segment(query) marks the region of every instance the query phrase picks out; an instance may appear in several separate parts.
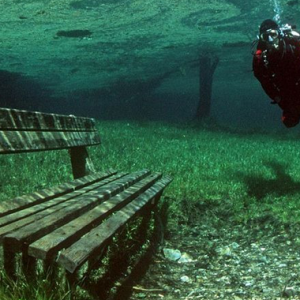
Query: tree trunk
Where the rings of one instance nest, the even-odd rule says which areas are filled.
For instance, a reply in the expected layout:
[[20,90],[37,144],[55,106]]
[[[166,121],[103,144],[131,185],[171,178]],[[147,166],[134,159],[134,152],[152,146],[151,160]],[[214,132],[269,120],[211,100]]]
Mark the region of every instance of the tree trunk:
[[210,117],[211,103],[213,76],[215,70],[219,62],[219,58],[215,56],[207,55],[200,55],[199,62],[199,102],[196,113],[195,120],[200,121],[209,117]]

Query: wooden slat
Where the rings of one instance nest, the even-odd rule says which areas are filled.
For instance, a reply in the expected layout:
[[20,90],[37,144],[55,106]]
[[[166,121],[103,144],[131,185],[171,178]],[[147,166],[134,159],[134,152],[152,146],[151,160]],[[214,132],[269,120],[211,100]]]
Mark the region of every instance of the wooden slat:
[[158,180],[161,178],[161,174],[151,174],[151,175],[140,181],[119,194],[111,198],[107,201],[90,211],[59,228],[30,245],[28,250],[28,254],[36,258],[45,259],[49,259],[57,255],[58,251],[69,246],[76,241],[83,235],[89,232],[93,228],[99,225],[105,217],[126,205],[129,202],[141,194]]
[[[142,179],[149,174],[149,171],[145,170],[144,171],[136,172],[123,177],[121,179],[99,188],[79,197],[77,197],[61,204],[36,214],[31,217],[39,216],[38,220],[33,220],[32,223],[22,227],[19,226],[23,219],[19,221],[0,228],[0,236],[5,235],[4,240],[4,248],[9,249],[12,251],[21,251],[23,243],[29,244],[52,231],[58,227],[63,225],[78,217],[84,213],[98,205],[102,202],[119,193],[131,185]],[[52,212],[47,216],[39,217],[48,211]],[[7,235],[6,234],[12,231],[15,231]],[[60,205],[61,209],[57,210]]]
[[[40,218],[45,217],[50,214],[61,209],[64,202],[69,201],[66,205],[70,205],[70,200],[92,191],[93,190],[97,190],[102,187],[109,184],[114,181],[115,182],[127,174],[125,173],[118,173],[118,174],[107,177],[100,181],[98,181],[92,184],[76,190],[71,191],[68,193],[52,199],[47,201],[40,202],[33,206],[28,207],[23,209],[7,215],[0,218],[0,227],[3,227],[18,221],[18,224],[13,224],[11,227],[16,229],[32,222]],[[1,228],[0,231],[3,230],[5,231],[5,229]]]
[[68,248],[64,250],[59,254],[58,261],[59,264],[71,273],[75,272],[78,268],[92,256],[97,255],[107,241],[130,219],[143,207],[161,193],[165,187],[172,181],[168,178],[165,178],[156,183],[150,188],[137,198],[131,202],[100,225],[91,231],[78,241]]
[[1,217],[15,212],[22,209],[22,210],[34,205],[59,197],[71,192],[93,184],[102,180],[117,173],[115,170],[110,170],[106,172],[101,172],[86,176],[79,179],[73,180],[57,186],[50,188],[43,189],[39,191],[29,194],[20,196],[15,198],[8,201],[4,201],[0,203],[0,223],[1,221]]
[[46,150],[65,149],[73,147],[86,146],[96,145],[100,144],[100,138],[97,132],[91,131],[93,132],[73,132],[69,131],[65,132],[61,132],[55,131],[51,132],[29,131],[0,131],[0,154],[9,153],[13,153],[26,152]]
[[[25,226],[33,224],[39,222],[39,220],[45,221],[48,216],[52,217],[55,213],[54,219],[58,219],[57,213],[60,212],[62,213],[74,210],[77,208],[80,209],[81,201],[85,201],[85,198],[81,195],[86,195],[85,190],[91,186],[82,189],[85,191],[80,190],[72,192],[71,194],[67,194],[58,198],[56,198],[50,201],[49,208],[48,206],[48,202],[26,209],[27,216],[22,217],[18,214],[23,214],[23,211],[15,213],[11,215],[6,216],[1,219],[3,223],[7,222],[7,225],[0,227],[0,243],[2,243],[4,236],[9,233],[16,231],[21,228],[22,229],[26,229]],[[128,174],[126,178],[126,173],[118,173],[118,174],[105,179],[101,183],[95,190],[107,190],[110,188],[112,189],[112,193],[115,193],[116,187],[119,188],[128,178]],[[79,203],[78,207],[72,207],[72,205]],[[52,205],[54,204],[52,203],[56,201],[58,205]],[[104,199],[106,199],[107,193],[104,193],[105,195]],[[37,228],[33,227],[32,230],[37,230]],[[15,221],[12,219],[15,218]]]
[[5,130],[17,130],[21,131],[24,130],[29,131],[33,130],[36,131],[95,131],[95,120],[88,118],[62,115],[37,112],[33,112],[22,110],[11,109],[5,108],[0,108],[0,129]]

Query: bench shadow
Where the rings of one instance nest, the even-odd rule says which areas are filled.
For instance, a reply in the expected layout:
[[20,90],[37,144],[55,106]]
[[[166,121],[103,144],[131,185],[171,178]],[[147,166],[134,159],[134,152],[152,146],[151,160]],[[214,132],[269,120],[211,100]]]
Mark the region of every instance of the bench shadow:
[[[103,256],[109,256],[108,267],[105,272],[100,275],[97,279],[91,277],[96,273],[103,267],[103,258],[99,260],[95,261],[92,268],[88,270],[84,282],[81,283],[81,287],[88,292],[91,297],[96,300],[128,300],[132,295],[133,291],[133,287],[141,281],[148,270],[153,260],[154,255],[162,241],[163,230],[165,221],[164,212],[164,206],[162,206],[159,212],[151,212],[140,218],[141,220],[134,234],[130,233],[131,238],[134,242],[128,244],[128,231],[125,230],[119,234],[115,245],[107,247]],[[151,234],[146,234],[146,231],[152,226]],[[147,248],[144,244],[148,244]]]
[[300,182],[296,182],[287,172],[287,166],[279,163],[275,161],[266,161],[263,166],[269,167],[272,171],[275,176],[274,178],[266,178],[262,176],[256,176],[252,175],[250,176],[243,174],[237,174],[242,178],[244,182],[247,186],[247,194],[251,197],[255,197],[258,201],[262,199],[269,195],[281,196],[292,195],[300,192]]

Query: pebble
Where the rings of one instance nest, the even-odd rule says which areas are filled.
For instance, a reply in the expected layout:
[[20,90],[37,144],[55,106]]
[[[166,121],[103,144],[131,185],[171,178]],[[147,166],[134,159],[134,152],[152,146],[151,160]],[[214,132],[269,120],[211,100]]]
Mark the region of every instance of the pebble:
[[172,261],[178,261],[181,257],[181,252],[178,250],[166,248],[163,249],[164,256],[168,259]]
[[191,256],[186,253],[183,253],[178,261],[178,263],[186,263],[193,262],[193,260]]
[[183,282],[187,283],[191,282],[191,279],[187,276],[185,275],[183,276],[179,279]]

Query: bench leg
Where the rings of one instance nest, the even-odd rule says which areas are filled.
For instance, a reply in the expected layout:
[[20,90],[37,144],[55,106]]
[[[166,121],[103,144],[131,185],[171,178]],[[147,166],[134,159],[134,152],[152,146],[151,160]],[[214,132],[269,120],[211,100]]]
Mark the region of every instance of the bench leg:
[[142,220],[137,233],[138,238],[139,242],[139,244],[143,244],[146,242],[147,238],[147,234],[144,233],[148,231],[147,230],[149,226],[151,219],[152,215],[152,211],[150,209],[146,211],[145,211],[143,215],[141,216],[142,218]]
[[96,268],[100,268],[100,267],[102,264],[102,259],[107,253],[108,248],[108,244],[105,244],[102,249],[100,254],[95,257],[91,257],[88,261],[88,268],[86,273],[89,274],[90,274],[91,271]]
[[89,157],[86,147],[74,147],[69,150],[69,152],[71,160],[73,175],[74,179],[76,179],[90,174],[96,171],[93,164],[90,158]]
[[24,250],[22,253],[22,269],[25,276],[28,281],[32,281],[34,280],[36,276],[36,272],[37,260],[27,254],[27,250]]
[[76,293],[76,286],[78,282],[78,274],[77,272],[71,273],[67,271],[66,272],[66,278],[69,285],[70,293],[70,298],[71,300],[75,300],[76,298],[75,291]]
[[4,268],[7,275],[11,280],[15,281],[17,280],[16,269],[16,253],[10,251],[9,249],[5,248],[4,249],[4,254],[3,252],[4,258]]
[[54,287],[56,284],[56,280],[58,276],[58,268],[54,261],[51,259],[47,259],[43,261],[43,276],[48,279],[52,286]]

